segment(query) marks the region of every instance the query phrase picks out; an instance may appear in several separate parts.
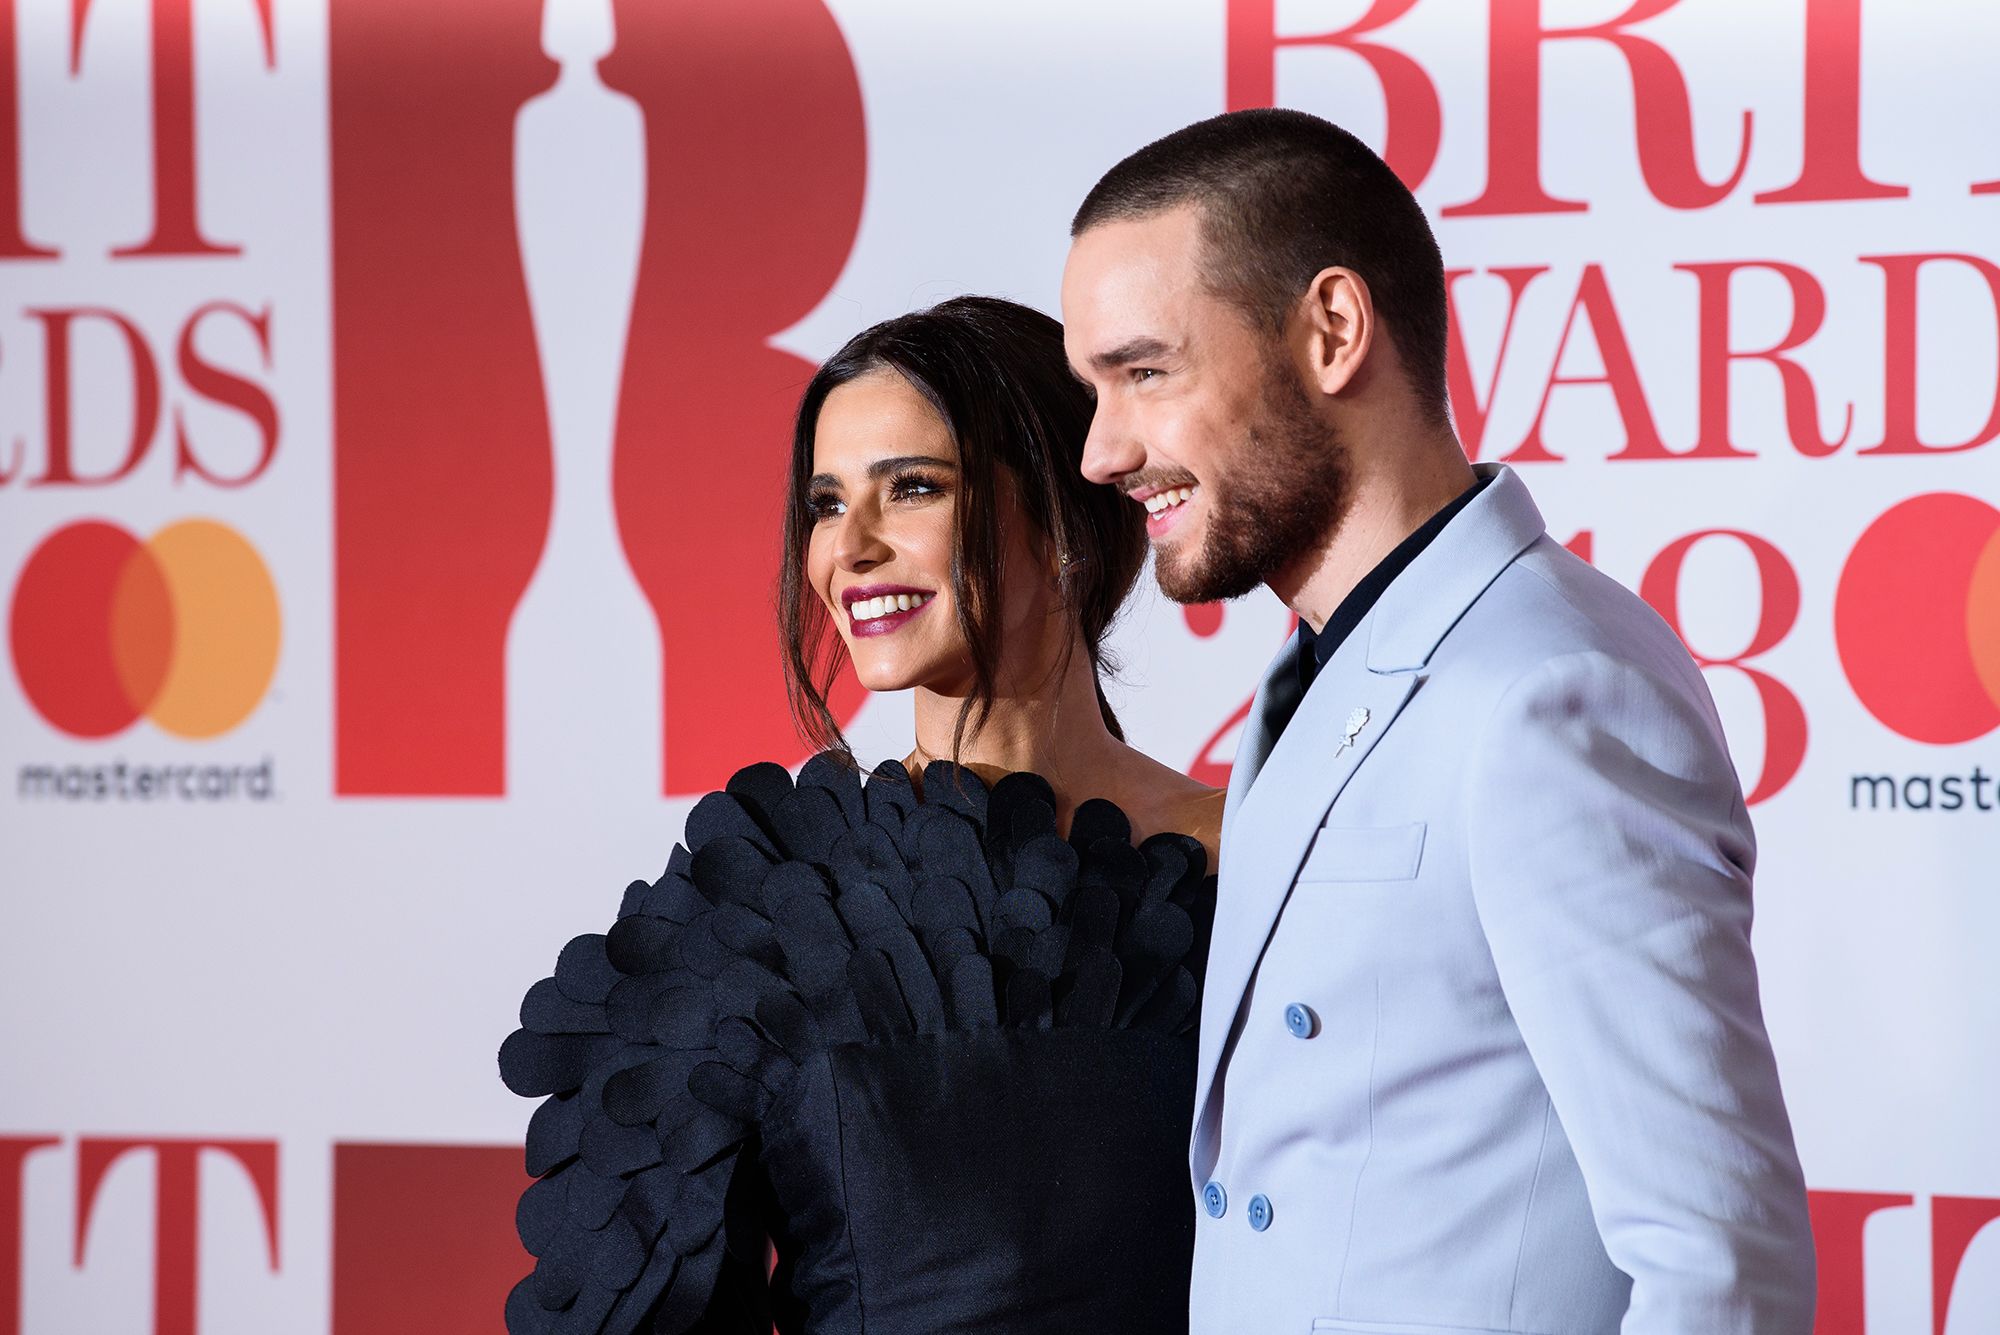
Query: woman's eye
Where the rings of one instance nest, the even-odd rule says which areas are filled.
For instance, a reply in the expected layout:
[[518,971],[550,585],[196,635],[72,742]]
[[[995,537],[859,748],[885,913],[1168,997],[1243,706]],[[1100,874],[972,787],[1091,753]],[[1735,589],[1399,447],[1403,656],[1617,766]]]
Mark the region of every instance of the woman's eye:
[[816,523],[843,513],[845,509],[845,503],[831,493],[817,493],[810,496],[807,501],[807,508],[810,515]]
[[896,501],[922,498],[941,494],[945,488],[939,481],[919,475],[910,474],[897,477],[891,486],[891,499]]

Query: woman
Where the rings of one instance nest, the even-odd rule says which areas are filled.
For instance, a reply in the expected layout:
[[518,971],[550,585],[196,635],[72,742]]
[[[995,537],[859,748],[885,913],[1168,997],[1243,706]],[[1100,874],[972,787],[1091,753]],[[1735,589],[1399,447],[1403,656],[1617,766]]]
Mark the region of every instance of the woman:
[[[520,1235],[539,1263],[507,1303],[512,1332],[789,1331],[924,1335],[947,1331],[1166,1331],[1185,1328],[1193,1210],[1186,1168],[1196,1021],[1222,797],[1127,746],[1099,687],[1103,636],[1144,560],[1141,510],[1077,473],[1093,406],[1067,369],[1057,322],[1004,300],[964,298],[866,330],[823,366],[805,391],[794,437],[780,607],[795,716],[826,748],[793,779],[777,764],[753,765],[696,806],[663,877],[633,884],[610,934],[577,938],[527,999],[500,1066],[516,1093],[549,1097],[531,1123]],[[847,754],[826,696],[843,659],[870,690],[913,690],[916,752],[861,779]]]

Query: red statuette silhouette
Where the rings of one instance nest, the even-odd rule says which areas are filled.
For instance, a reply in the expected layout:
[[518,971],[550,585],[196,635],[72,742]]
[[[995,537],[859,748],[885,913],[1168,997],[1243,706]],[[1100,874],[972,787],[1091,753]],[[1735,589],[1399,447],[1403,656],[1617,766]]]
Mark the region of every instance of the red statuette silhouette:
[[[601,68],[606,84],[634,99],[645,115],[647,150],[646,222],[617,420],[613,487],[623,549],[660,625],[663,669],[664,792],[689,793],[722,785],[734,768],[754,758],[797,758],[801,748],[787,716],[773,612],[790,423],[798,395],[815,368],[768,341],[815,308],[844,265],[859,224],[867,146],[858,81],[842,35],[820,0],[624,0],[616,6],[617,46]],[[860,688],[844,676],[832,703],[843,722],[859,707]]]
[[329,10],[330,40],[337,638],[336,791],[345,794],[499,794],[505,790],[505,642],[509,621],[540,554],[551,504],[551,443],[516,235],[512,178],[515,116],[523,101],[549,84],[555,67],[541,54],[541,0],[345,0]]

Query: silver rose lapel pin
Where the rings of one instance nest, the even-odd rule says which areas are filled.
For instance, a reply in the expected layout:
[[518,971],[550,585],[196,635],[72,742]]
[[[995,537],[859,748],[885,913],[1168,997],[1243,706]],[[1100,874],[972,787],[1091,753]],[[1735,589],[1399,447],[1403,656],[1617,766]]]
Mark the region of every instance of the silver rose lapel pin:
[[1335,754],[1340,754],[1352,746],[1370,719],[1370,711],[1365,707],[1356,707],[1346,719],[1343,739]]

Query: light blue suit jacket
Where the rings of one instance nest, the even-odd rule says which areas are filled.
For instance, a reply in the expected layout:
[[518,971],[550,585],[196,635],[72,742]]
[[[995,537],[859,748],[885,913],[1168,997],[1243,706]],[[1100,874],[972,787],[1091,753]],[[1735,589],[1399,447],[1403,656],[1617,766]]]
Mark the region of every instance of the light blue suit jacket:
[[1247,722],[1228,793],[1216,928],[1207,971],[1191,1165],[1199,1199],[1191,1316],[1197,1334],[1328,1331],[1441,1335],[1484,1332],[1808,1335],[1815,1278],[1805,1192],[1761,1011],[1750,941],[1754,834],[1701,673],[1670,629],[1638,598],[1553,542],[1523,484],[1505,467],[1481,466],[1494,479],[1399,577],[1316,678],[1275,745],[1269,721],[1297,698],[1293,640],[1272,663]]

